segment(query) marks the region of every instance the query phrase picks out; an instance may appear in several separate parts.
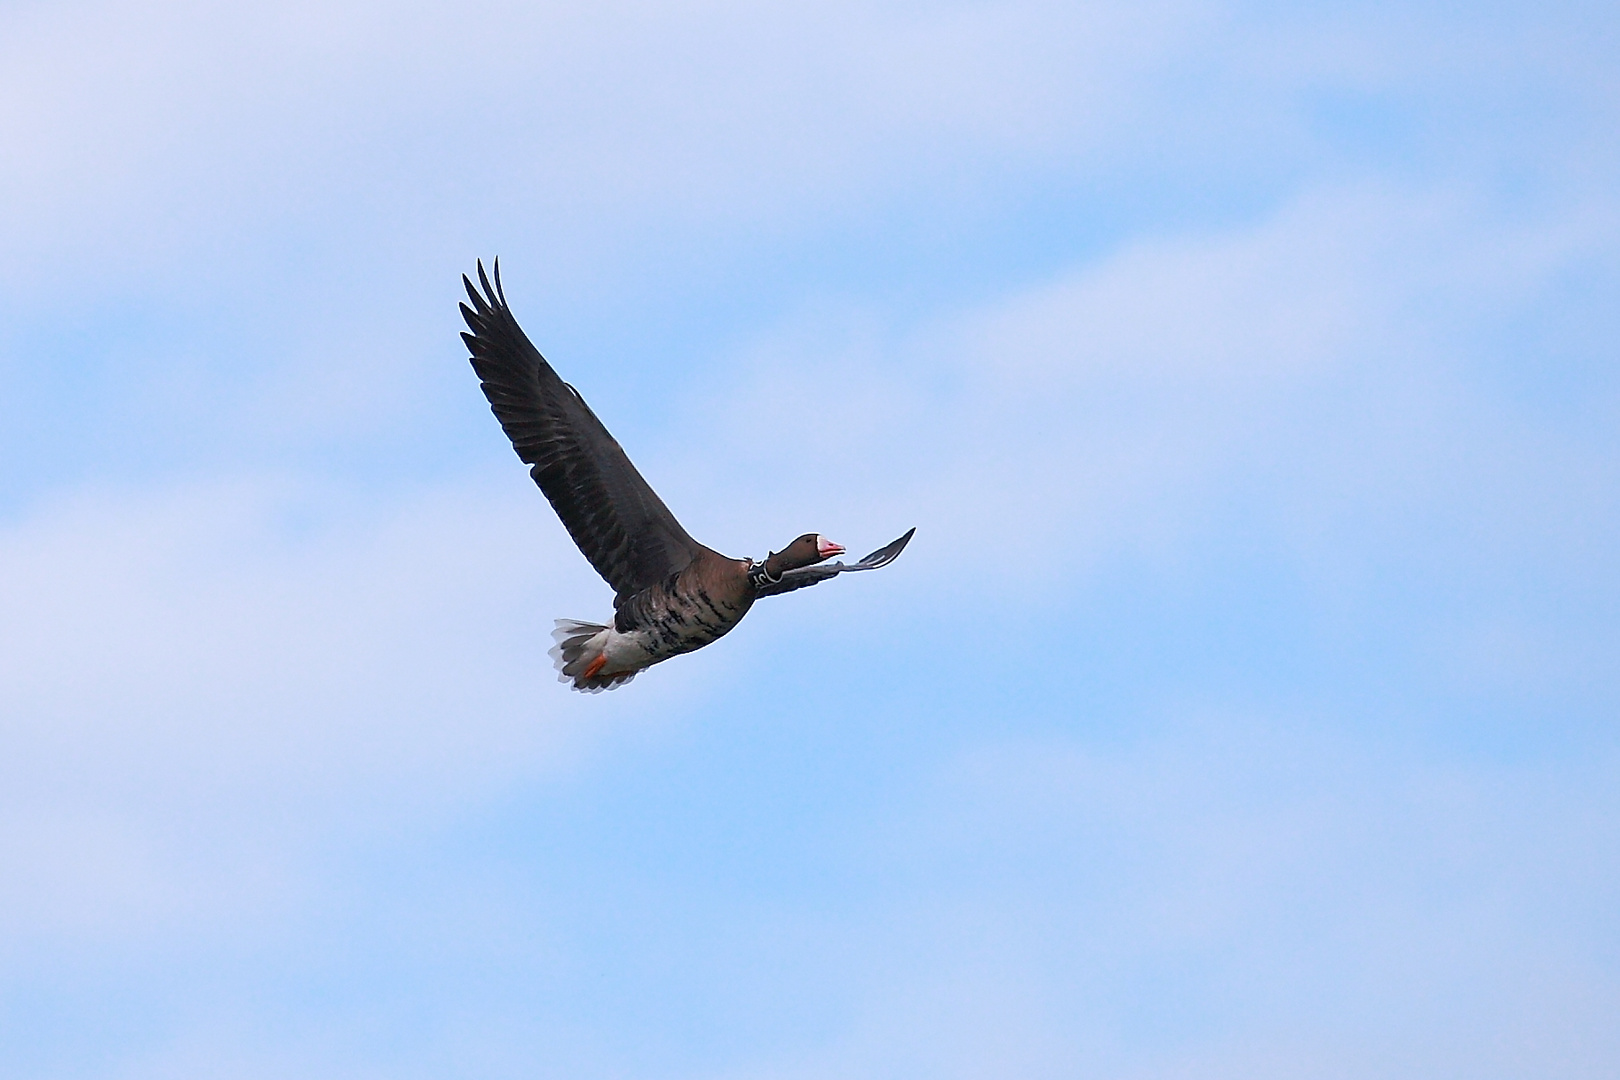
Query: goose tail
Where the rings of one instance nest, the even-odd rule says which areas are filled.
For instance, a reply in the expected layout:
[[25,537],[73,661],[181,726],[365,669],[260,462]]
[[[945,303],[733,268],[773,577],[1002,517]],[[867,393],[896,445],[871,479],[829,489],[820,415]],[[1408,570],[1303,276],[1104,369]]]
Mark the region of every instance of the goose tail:
[[559,673],[558,681],[571,684],[573,689],[587,693],[596,693],[619,686],[633,679],[635,671],[606,674],[600,673],[606,659],[605,650],[611,634],[609,626],[571,619],[556,619],[552,635],[556,644],[548,651]]

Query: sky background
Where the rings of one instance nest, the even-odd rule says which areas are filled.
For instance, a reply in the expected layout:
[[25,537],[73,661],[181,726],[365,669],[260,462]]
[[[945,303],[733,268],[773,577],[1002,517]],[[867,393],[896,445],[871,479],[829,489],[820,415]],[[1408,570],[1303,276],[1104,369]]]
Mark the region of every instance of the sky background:
[[[75,3],[0,1],[0,1071],[19,1080],[1075,1078],[1242,1080],[1613,1078],[1620,1070],[1620,16],[1613,3],[734,3]],[[765,603],[728,639],[598,697],[567,693],[545,654],[554,617],[602,618],[611,594],[572,545],[489,415],[458,339],[459,274],[498,254],[513,311],[698,539],[741,557],[817,530],[863,554],[916,525],[914,544],[894,566]]]

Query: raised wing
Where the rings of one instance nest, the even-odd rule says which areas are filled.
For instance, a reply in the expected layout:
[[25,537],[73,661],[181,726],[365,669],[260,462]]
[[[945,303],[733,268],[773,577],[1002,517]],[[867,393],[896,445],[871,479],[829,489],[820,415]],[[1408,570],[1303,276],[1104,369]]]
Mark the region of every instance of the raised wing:
[[506,303],[496,260],[493,289],[480,260],[477,269],[482,295],[464,275],[463,281],[473,306],[459,305],[471,333],[461,334],[488,401],[521,460],[532,465],[531,473],[587,560],[616,591],[616,603],[684,569],[703,548],[689,536],[573,387],[563,382],[517,324]]
[[887,565],[900,555],[916,531],[914,527],[896,540],[852,564],[836,563],[825,563],[784,572],[779,582],[762,587],[756,592],[758,597],[773,596],[820,583],[841,573],[876,569]]

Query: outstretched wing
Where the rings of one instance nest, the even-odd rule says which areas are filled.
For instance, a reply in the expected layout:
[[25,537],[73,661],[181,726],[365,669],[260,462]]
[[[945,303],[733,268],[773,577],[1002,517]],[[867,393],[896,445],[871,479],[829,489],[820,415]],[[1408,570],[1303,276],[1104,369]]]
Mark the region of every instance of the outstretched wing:
[[825,563],[784,572],[780,581],[757,589],[757,596],[761,597],[777,595],[820,583],[841,573],[876,569],[887,565],[900,555],[916,531],[914,527],[896,540],[852,564],[836,563]]
[[573,387],[563,382],[517,324],[504,299],[497,259],[493,289],[480,260],[477,271],[483,294],[463,275],[463,281],[473,306],[459,305],[471,332],[462,334],[486,398],[521,460],[532,465],[531,473],[583,554],[621,600],[684,569],[703,548],[689,536]]

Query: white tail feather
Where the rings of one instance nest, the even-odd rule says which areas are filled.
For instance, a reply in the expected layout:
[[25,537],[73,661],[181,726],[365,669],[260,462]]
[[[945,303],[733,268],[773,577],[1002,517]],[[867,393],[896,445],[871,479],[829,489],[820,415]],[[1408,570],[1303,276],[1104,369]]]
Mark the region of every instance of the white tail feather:
[[631,672],[585,677],[585,672],[603,653],[610,635],[610,628],[605,625],[569,619],[556,619],[552,635],[556,643],[549,651],[559,672],[558,681],[572,684],[573,689],[588,693],[596,693],[619,686],[631,680],[637,672]]

